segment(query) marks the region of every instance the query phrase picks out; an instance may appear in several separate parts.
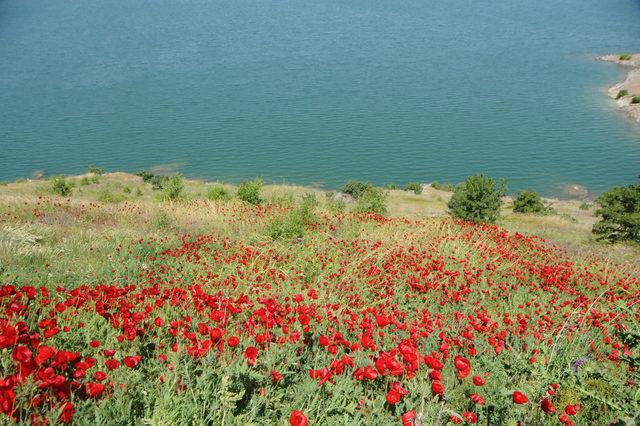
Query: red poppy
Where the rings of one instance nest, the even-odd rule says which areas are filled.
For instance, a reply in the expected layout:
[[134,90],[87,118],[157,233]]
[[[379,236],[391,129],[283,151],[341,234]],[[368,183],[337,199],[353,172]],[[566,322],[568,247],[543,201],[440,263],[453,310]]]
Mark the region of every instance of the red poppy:
[[291,412],[289,420],[290,420],[290,425],[293,426],[307,426],[308,422],[307,418],[303,412],[299,410],[293,410],[295,411]]
[[525,404],[528,402],[528,398],[522,393],[518,391],[515,391],[512,396],[512,399],[514,403],[519,404]]

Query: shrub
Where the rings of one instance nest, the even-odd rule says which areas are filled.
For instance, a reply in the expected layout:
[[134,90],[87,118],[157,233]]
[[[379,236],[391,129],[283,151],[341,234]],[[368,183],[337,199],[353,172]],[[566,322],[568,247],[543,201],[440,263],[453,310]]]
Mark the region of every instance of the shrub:
[[125,198],[122,194],[114,194],[111,192],[107,190],[103,190],[98,193],[97,199],[99,202],[106,203],[117,203],[122,201],[126,199]]
[[398,189],[397,185],[394,183],[390,183],[387,185],[387,189],[391,190],[395,190]]
[[65,197],[70,195],[74,184],[64,179],[66,178],[59,176],[53,179],[52,184],[52,188],[53,192],[57,194]]
[[180,197],[182,192],[184,188],[184,183],[182,177],[179,173],[177,173],[166,179],[166,183],[163,185],[161,197],[167,200],[176,200]]
[[619,91],[616,97],[616,99],[621,99],[623,97],[628,95],[629,94],[628,90],[624,89]]
[[602,194],[596,201],[600,207],[596,212],[596,215],[601,216],[601,220],[594,224],[593,229],[593,233],[598,235],[598,239],[613,242],[626,240],[640,242],[640,176],[637,182],[626,187],[616,187]]
[[384,214],[386,214],[388,210],[387,194],[380,188],[371,187],[365,190],[359,197],[354,210],[357,212]]
[[448,183],[432,182],[431,187],[437,190],[443,191],[452,192],[454,191],[456,186],[455,184]]
[[90,182],[89,178],[85,176],[81,178],[80,183],[81,186],[85,186],[90,185],[91,182]]
[[352,180],[347,182],[341,190],[343,193],[351,195],[353,198],[358,199],[366,191],[370,189],[374,188],[373,185],[367,182]]
[[159,175],[154,175],[150,178],[149,182],[150,182],[152,186],[152,189],[156,191],[158,190],[162,190],[169,180],[169,176]]
[[307,194],[303,196],[301,205],[296,209],[290,212],[284,217],[280,217],[273,220],[269,225],[267,230],[272,239],[283,239],[303,236],[308,226],[316,221],[315,212],[318,202],[314,194]]
[[422,186],[420,183],[416,182],[410,182],[412,183],[408,183],[404,188],[405,191],[412,191],[417,195],[422,193]]
[[514,201],[513,211],[517,213],[542,213],[545,211],[545,207],[540,196],[537,192],[529,190],[519,191],[517,198]]
[[125,186],[123,189],[123,192],[127,194],[130,194],[131,192],[131,188],[129,186]]
[[249,181],[242,181],[238,187],[237,196],[239,199],[250,204],[256,205],[260,204],[262,200],[260,196],[261,190],[263,186],[263,180],[259,178]]
[[631,101],[631,104],[640,104],[640,96],[634,96]]
[[142,178],[145,183],[150,181],[154,176],[154,174],[150,172],[143,170],[142,170],[135,173],[136,176],[140,176]]
[[222,185],[213,185],[208,189],[207,194],[207,199],[214,201],[225,200],[229,198],[229,195]]
[[104,171],[102,168],[94,166],[95,165],[89,165],[87,172],[91,174],[100,175],[101,175],[105,172]]
[[619,60],[626,61],[631,60],[632,56],[629,54],[622,54],[619,56]]
[[583,202],[579,207],[580,210],[589,210],[592,206],[591,204],[587,202]]
[[502,203],[501,197],[506,193],[506,185],[503,181],[499,186],[492,178],[482,175],[476,175],[469,177],[455,188],[453,195],[448,204],[450,210],[454,217],[456,217],[477,223],[482,222],[495,222],[499,216],[500,210]]

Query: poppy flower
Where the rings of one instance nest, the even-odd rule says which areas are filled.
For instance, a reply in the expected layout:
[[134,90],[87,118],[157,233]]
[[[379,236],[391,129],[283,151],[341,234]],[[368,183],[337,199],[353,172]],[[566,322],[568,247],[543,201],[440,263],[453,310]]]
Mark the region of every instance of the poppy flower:
[[128,356],[123,359],[123,362],[126,366],[130,368],[134,368],[140,363],[142,356],[138,355],[136,356]]
[[546,413],[555,413],[556,409],[553,405],[553,403],[546,397],[541,400],[541,409]]
[[291,426],[307,426],[308,422],[307,418],[303,412],[299,410],[294,410],[290,415],[289,421]]
[[514,403],[519,404],[525,404],[528,402],[528,398],[522,393],[518,391],[515,391],[512,396],[512,399]]

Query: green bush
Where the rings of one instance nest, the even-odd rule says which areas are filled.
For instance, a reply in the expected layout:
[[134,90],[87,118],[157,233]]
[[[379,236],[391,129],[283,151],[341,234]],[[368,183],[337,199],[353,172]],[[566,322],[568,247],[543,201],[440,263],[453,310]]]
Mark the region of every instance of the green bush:
[[210,201],[214,201],[225,200],[229,198],[229,195],[222,185],[213,185],[208,189],[207,193],[207,197]]
[[482,222],[495,222],[499,216],[500,210],[502,203],[501,197],[506,193],[506,185],[503,181],[499,186],[492,178],[482,175],[475,175],[467,178],[466,181],[460,184],[456,187],[450,200],[448,206],[453,216],[459,218],[477,223]]
[[366,191],[370,189],[374,188],[373,185],[367,182],[352,180],[345,184],[341,190],[343,193],[351,195],[353,198],[358,199]]
[[169,176],[159,175],[155,175],[150,179],[149,183],[150,182],[154,191],[162,190],[169,180]]
[[640,96],[634,96],[631,101],[631,104],[640,104]]
[[390,190],[394,190],[398,189],[398,186],[394,183],[390,183],[387,185],[387,189]]
[[545,207],[540,196],[537,192],[529,190],[519,191],[518,195],[514,201],[513,211],[517,213],[542,213],[545,211]]
[[640,176],[637,182],[626,187],[616,187],[602,194],[596,201],[600,207],[596,212],[596,215],[601,216],[601,220],[594,224],[593,229],[593,233],[597,235],[599,240],[605,240],[613,242],[626,240],[640,242]]
[[172,201],[179,199],[181,195],[184,188],[184,183],[182,177],[179,173],[177,173],[167,178],[166,181],[162,187],[162,191],[161,198]]
[[72,187],[73,189],[73,184],[65,179],[64,177],[58,176],[53,179],[52,184],[52,188],[53,192],[61,196],[65,197],[71,195]]
[[127,198],[121,194],[114,194],[108,190],[104,190],[99,192],[97,198],[99,202],[106,203],[117,203],[125,200]]
[[272,239],[288,239],[296,237],[302,237],[306,231],[308,226],[316,221],[315,210],[318,205],[318,202],[314,194],[307,194],[303,196],[301,205],[296,209],[290,212],[285,216],[274,219],[268,226],[267,231]]
[[448,183],[432,182],[431,187],[437,190],[443,191],[452,192],[454,191],[456,186],[455,184]]
[[629,94],[628,90],[624,89],[619,91],[616,97],[616,99],[621,99],[623,97],[628,95]]
[[239,186],[237,192],[237,197],[241,200],[250,204],[257,205],[262,202],[261,195],[261,191],[264,183],[262,179],[258,178],[250,181],[242,181]]
[[632,56],[629,54],[622,54],[619,56],[619,60],[626,61],[631,60]]
[[142,170],[135,173],[136,176],[140,176],[143,180],[144,183],[151,181],[151,180],[154,176],[154,174],[145,170]]
[[580,210],[589,210],[592,206],[591,204],[587,202],[584,202],[579,206]]
[[409,182],[404,188],[405,191],[412,191],[417,195],[422,193],[422,186],[420,183],[416,182]]
[[102,168],[94,166],[95,165],[89,165],[87,172],[93,174],[97,175],[101,175],[105,172],[104,171]]
[[353,211],[367,213],[375,213],[383,215],[387,213],[388,209],[387,193],[379,188],[372,187],[365,190],[359,197],[356,205]]

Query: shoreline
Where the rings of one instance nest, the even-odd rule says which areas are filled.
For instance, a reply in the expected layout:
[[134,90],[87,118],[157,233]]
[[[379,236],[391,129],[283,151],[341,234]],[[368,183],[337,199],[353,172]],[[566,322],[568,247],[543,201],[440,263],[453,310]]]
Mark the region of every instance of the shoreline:
[[[631,102],[634,96],[640,96],[640,54],[633,54],[627,59],[621,59],[621,55],[607,55],[598,57],[599,61],[614,63],[622,66],[631,68],[627,73],[625,80],[610,86],[607,90],[607,94],[611,99],[615,100],[619,110],[623,112],[636,123],[640,125],[640,104],[632,104]],[[618,95],[626,89],[627,94],[623,96]]]

